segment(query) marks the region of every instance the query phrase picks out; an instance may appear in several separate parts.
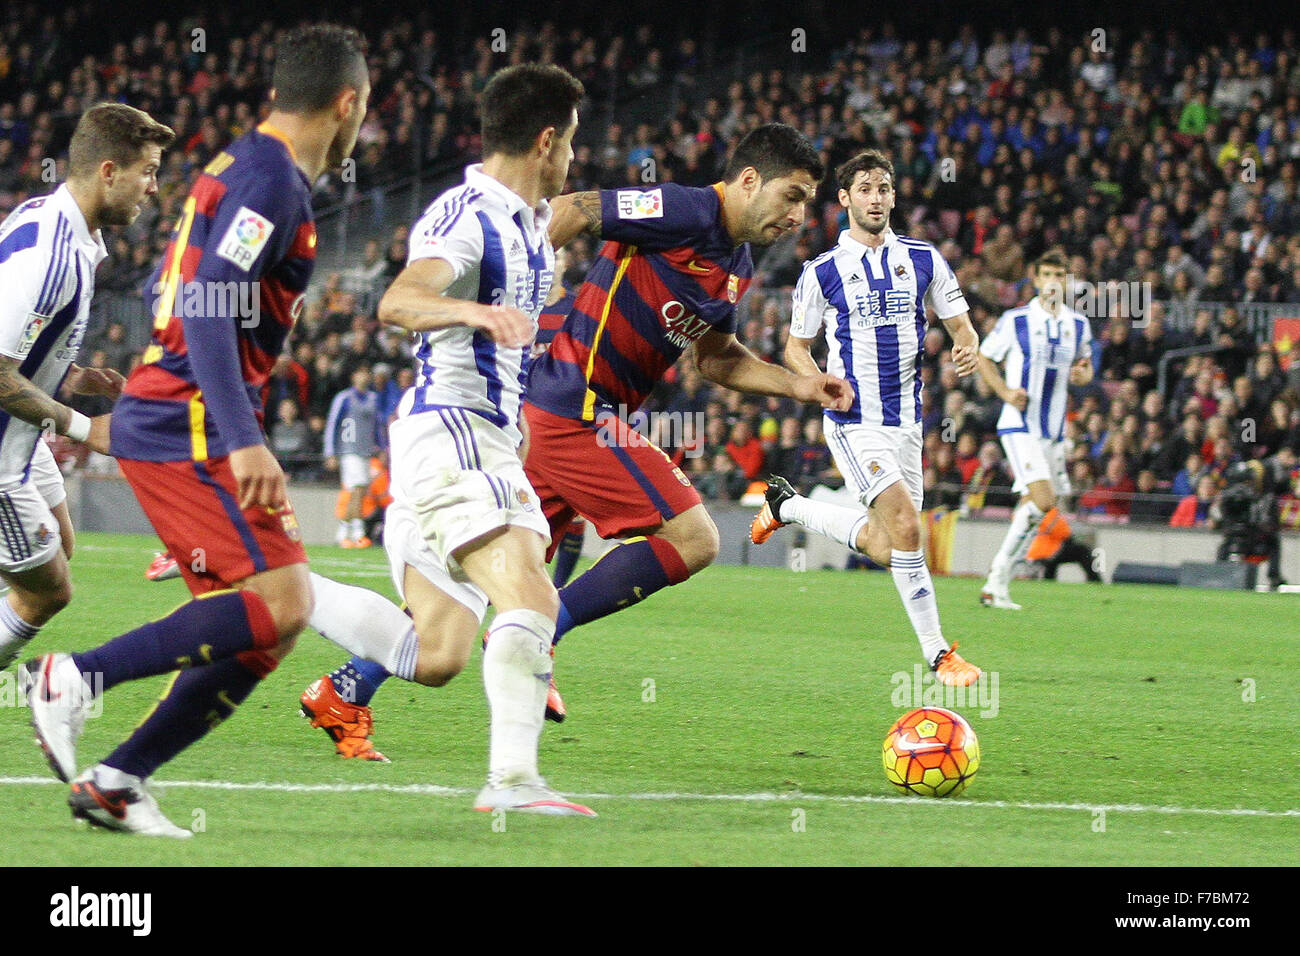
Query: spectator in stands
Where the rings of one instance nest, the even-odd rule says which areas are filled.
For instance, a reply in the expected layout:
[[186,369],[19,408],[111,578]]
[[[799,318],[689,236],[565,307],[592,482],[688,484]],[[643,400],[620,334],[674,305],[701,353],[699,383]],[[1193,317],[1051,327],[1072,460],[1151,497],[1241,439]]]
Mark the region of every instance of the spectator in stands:
[[1196,493],[1185,497],[1179,502],[1169,521],[1171,527],[1207,527],[1211,522],[1211,509],[1218,492],[1218,481],[1214,476],[1206,474],[1198,480]]
[[1140,524],[1164,524],[1168,522],[1173,510],[1170,502],[1158,493],[1158,483],[1156,474],[1147,468],[1139,472],[1136,485],[1137,493],[1129,507],[1129,518],[1131,523]]
[[1113,517],[1124,517],[1128,515],[1133,495],[1137,487],[1128,475],[1125,459],[1120,455],[1113,455],[1106,464],[1104,476],[1095,486],[1080,497],[1079,509],[1085,513],[1104,514]]
[[277,403],[275,421],[270,430],[270,442],[273,453],[289,475],[295,479],[316,473],[314,458],[316,449],[311,431],[301,417],[297,403],[291,398],[283,398]]

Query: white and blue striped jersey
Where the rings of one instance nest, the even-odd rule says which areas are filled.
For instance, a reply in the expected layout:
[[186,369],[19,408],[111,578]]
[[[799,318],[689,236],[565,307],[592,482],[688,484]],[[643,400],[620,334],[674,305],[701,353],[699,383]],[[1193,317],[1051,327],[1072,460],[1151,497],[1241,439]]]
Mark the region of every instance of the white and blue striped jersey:
[[[423,258],[442,258],[452,266],[456,276],[444,295],[488,305],[514,306],[536,322],[549,293],[554,273],[554,251],[547,234],[552,208],[544,199],[534,210],[525,200],[487,174],[478,164],[467,167],[464,184],[440,195],[414,225],[407,264]],[[517,424],[523,385],[522,367],[529,348],[501,348],[482,332],[460,325],[420,334],[415,353],[417,364],[415,384],[399,405],[398,416],[451,407],[469,409],[518,437]]]
[[1037,295],[1026,305],[1003,313],[994,329],[981,345],[981,353],[996,363],[1005,361],[1005,379],[1009,387],[1026,389],[1029,403],[1023,413],[1012,405],[1005,403],[998,421],[998,434],[1021,433],[1054,441],[1062,440],[1067,411],[1069,368],[1076,360],[1091,357],[1091,330],[1086,317],[1062,305],[1055,315],[1047,311]]
[[[88,319],[96,267],[108,254],[98,230],[92,235],[83,214],[65,185],[49,195],[28,200],[16,208],[0,226],[0,353],[19,362],[19,372],[45,393],[55,394],[79,350]],[[0,411],[0,486],[11,486],[27,481],[35,448],[42,437],[40,428]]]
[[794,292],[791,335],[810,340],[824,330],[828,347],[827,372],[849,380],[856,393],[849,412],[826,411],[826,415],[839,424],[859,423],[883,426],[910,426],[921,419],[921,383],[918,371],[927,322],[926,309],[931,307],[940,319],[951,319],[969,310],[952,269],[933,245],[885,230],[883,245],[873,250],[844,231],[835,247],[805,264]]

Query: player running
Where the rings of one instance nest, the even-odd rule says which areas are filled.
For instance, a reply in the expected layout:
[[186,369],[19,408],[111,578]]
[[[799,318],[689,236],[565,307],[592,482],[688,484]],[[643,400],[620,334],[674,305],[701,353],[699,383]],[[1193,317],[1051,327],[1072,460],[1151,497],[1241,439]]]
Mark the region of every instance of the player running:
[[960,376],[975,372],[978,338],[969,320],[967,303],[949,265],[931,244],[895,234],[888,223],[895,202],[893,165],[880,151],[866,150],[837,169],[840,203],[849,211],[849,226],[834,248],[805,264],[795,289],[791,329],[784,362],[793,371],[811,374],[818,368],[810,353],[818,336],[824,334],[828,350],[828,368],[849,378],[857,395],[851,407],[827,411],[824,429],[836,464],[865,511],[812,500],[797,494],[783,477],[771,477],[764,506],[751,525],[751,540],[762,544],[779,526],[794,523],[829,537],[889,568],[926,660],[943,684],[966,686],[978,679],[981,670],[962,659],[942,636],[934,586],[921,548],[922,456],[921,384],[918,372],[928,308],[936,313],[953,339],[952,357]]
[[[387,509],[384,538],[395,586],[410,610],[411,622],[376,593],[314,576],[318,607],[312,622],[324,635],[362,644],[363,655],[405,679],[440,687],[459,673],[467,661],[490,600],[497,612],[487,634],[482,670],[491,716],[488,782],[475,800],[475,809],[594,816],[593,810],[560,797],[538,773],[538,748],[552,668],[551,647],[559,601],[543,560],[549,529],[519,456],[527,430],[520,417],[523,371],[554,276],[554,252],[547,233],[552,214],[550,203],[567,178],[583,85],[559,67],[530,64],[503,69],[485,87],[482,103],[484,162],[467,168],[464,183],[436,199],[413,229],[408,263],[380,302],[379,319],[419,334],[417,381],[404,397],[390,431],[393,503]],[[372,693],[365,673],[347,666],[310,687],[302,702],[318,726],[353,719]]]
[[[626,423],[662,376],[691,344],[703,377],[736,390],[794,398],[846,410],[854,399],[847,381],[818,371],[796,374],[758,358],[735,338],[735,307],[752,278],[751,244],[769,245],[799,225],[824,170],[815,150],[796,130],[782,124],[766,124],[746,135],[728,162],[724,182],[708,187],[660,186],[575,193],[557,198],[549,236],[558,247],[584,232],[605,240],[550,348],[530,365],[523,415],[532,438],[524,469],[550,526],[549,560],[578,515],[588,520],[600,536],[623,541],[560,592],[555,642],[572,628],[634,604],[706,567],[718,554],[718,532],[694,487],[667,455]],[[369,662],[383,659],[372,655],[368,661],[355,658],[335,673],[337,683],[359,675],[369,696],[392,671]],[[562,720],[565,706],[552,686],[547,717]]]
[[79,367],[73,363],[86,330],[97,265],[107,256],[99,228],[103,225],[128,225],[137,217],[146,198],[157,192],[156,174],[162,149],[174,138],[171,130],[122,103],[92,107],[80,118],[70,143],[68,181],[49,195],[23,202],[0,226],[0,286],[6,291],[0,302],[0,574],[10,589],[0,600],[0,667],[8,666],[45,623],[70,602],[72,592],[67,563],[74,542],[62,477],[44,438],[45,431],[54,431],[107,452],[107,416],[94,422],[51,397],[63,384],[75,393],[117,396],[125,379],[115,371]]
[[[1091,333],[1088,319],[1062,304],[1067,262],[1060,252],[1047,252],[1035,262],[1033,281],[1038,294],[1027,305],[1005,312],[981,346],[978,361],[981,376],[1005,404],[998,421],[998,432],[1015,480],[1013,490],[1023,495],[1012,515],[1010,527],[995,557],[979,601],[986,606],[1020,611],[1021,607],[1008,596],[1013,567],[1026,556],[1035,535],[1041,531],[1063,542],[1070,534],[1068,522],[1057,508],[1058,496],[1070,495],[1064,429],[1068,399],[1067,385],[1083,386],[1092,380]],[[1005,378],[996,364],[1005,362]]]
[[[112,415],[108,445],[165,547],[180,558],[180,569],[195,599],[165,616],[85,652],[48,654],[26,664],[27,697],[36,734],[57,776],[72,783],[69,801],[73,814],[99,826],[148,835],[187,838],[193,834],[166,820],[146,784],[153,772],[225,720],[287,653],[311,613],[312,597],[304,552],[280,468],[264,441],[258,396],[300,309],[315,259],[316,236],[311,207],[311,185],[326,169],[337,168],[352,150],[366,110],[369,84],[363,37],[351,28],[312,25],[290,31],[277,43],[273,105],[267,120],[216,156],[197,179],[146,298],[155,319],[152,340]],[[126,741],[98,764],[77,776],[76,743],[94,694],[130,680],[180,670],[164,695]],[[254,283],[256,315],[238,315],[239,283]],[[156,168],[160,148],[146,144]]]

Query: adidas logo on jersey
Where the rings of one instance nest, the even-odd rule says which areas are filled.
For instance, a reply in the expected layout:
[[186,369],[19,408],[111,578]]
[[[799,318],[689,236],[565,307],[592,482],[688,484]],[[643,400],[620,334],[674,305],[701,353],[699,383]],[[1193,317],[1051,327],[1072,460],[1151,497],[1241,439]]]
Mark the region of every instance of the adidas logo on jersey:
[[863,281],[861,276],[855,273],[847,279],[847,283],[852,283],[859,282]]
[[515,255],[522,251],[522,246],[519,240],[515,239],[511,245],[510,254]]

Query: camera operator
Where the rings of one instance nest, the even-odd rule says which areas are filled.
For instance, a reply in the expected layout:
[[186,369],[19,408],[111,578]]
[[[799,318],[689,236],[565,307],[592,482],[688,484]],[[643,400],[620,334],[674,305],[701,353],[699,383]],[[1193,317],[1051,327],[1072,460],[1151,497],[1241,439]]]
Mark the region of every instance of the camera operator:
[[1224,531],[1224,537],[1217,554],[1217,560],[1242,560],[1252,557],[1265,557],[1268,562],[1268,580],[1271,588],[1276,589],[1282,582],[1280,576],[1280,520],[1278,496],[1285,493],[1290,481],[1290,470],[1275,458],[1238,462],[1230,466],[1225,473],[1226,485],[1213,511],[1213,523]]

